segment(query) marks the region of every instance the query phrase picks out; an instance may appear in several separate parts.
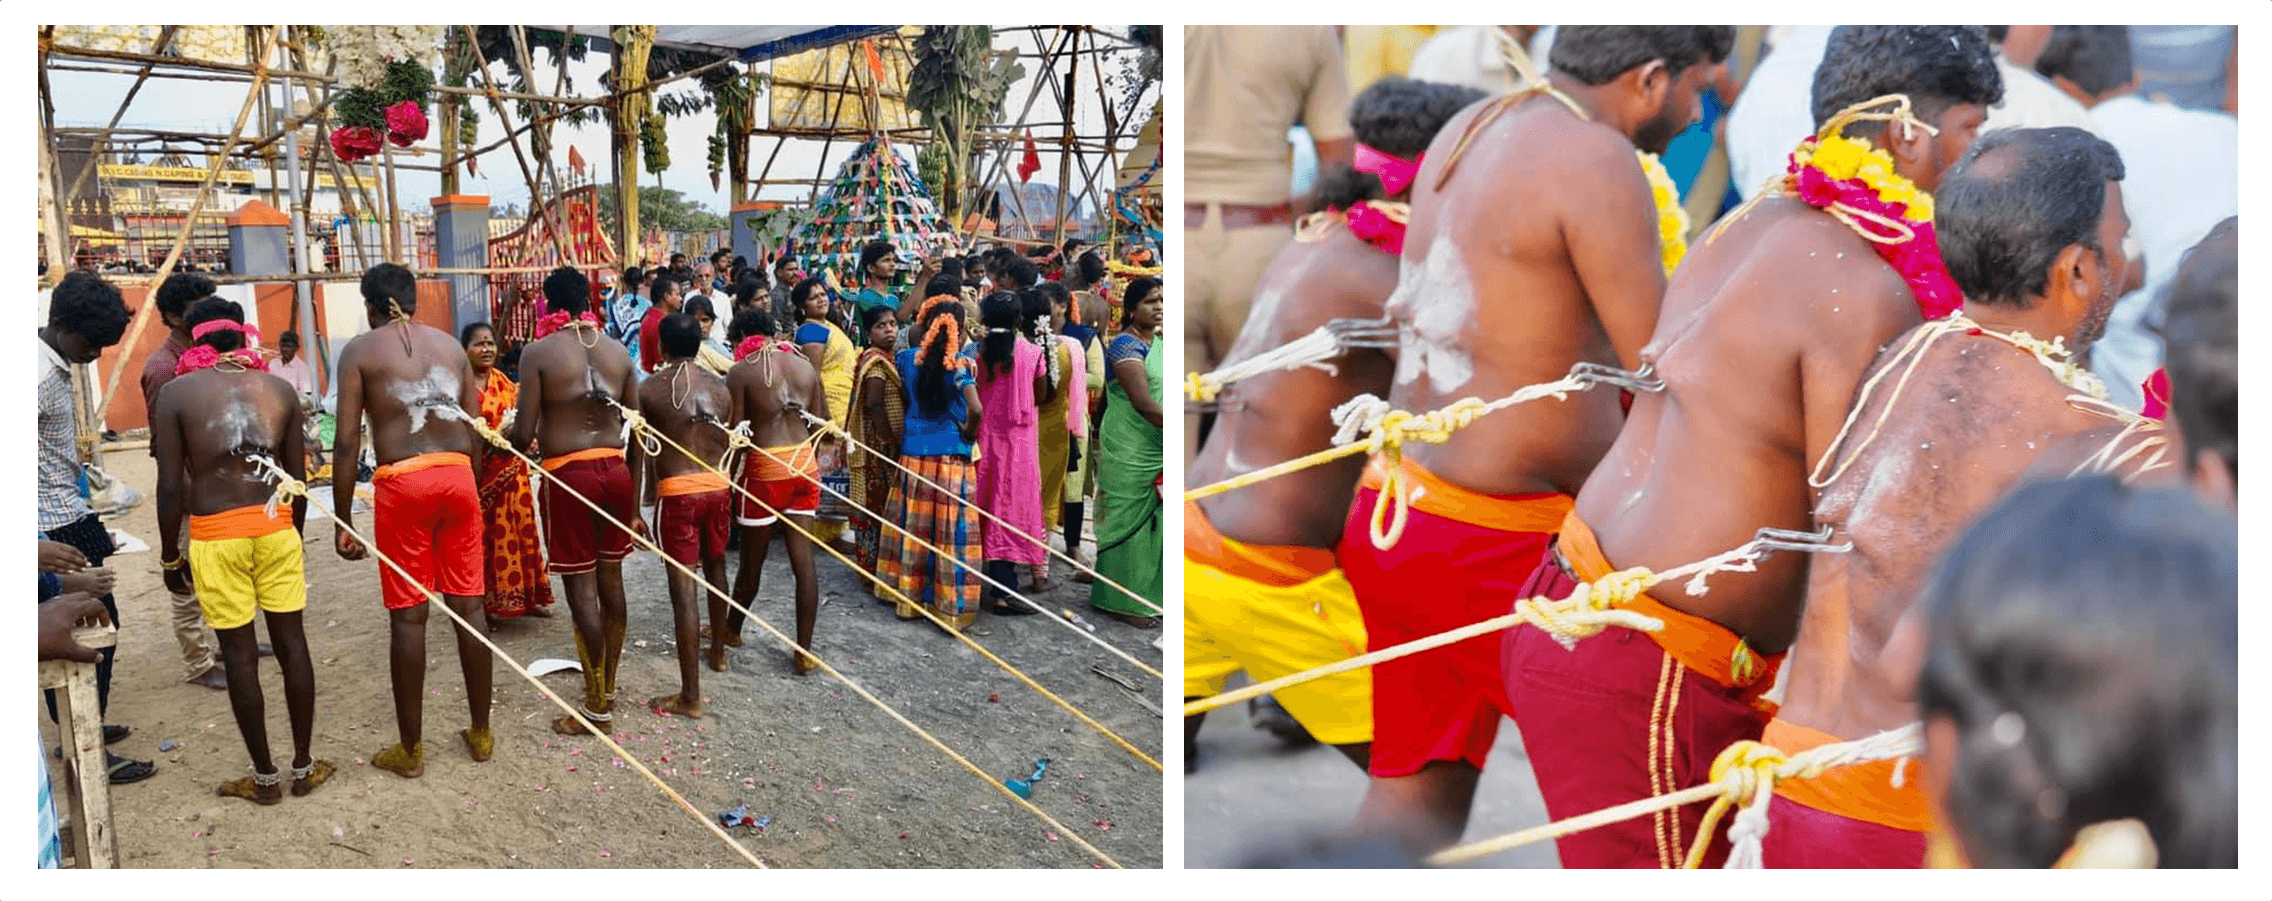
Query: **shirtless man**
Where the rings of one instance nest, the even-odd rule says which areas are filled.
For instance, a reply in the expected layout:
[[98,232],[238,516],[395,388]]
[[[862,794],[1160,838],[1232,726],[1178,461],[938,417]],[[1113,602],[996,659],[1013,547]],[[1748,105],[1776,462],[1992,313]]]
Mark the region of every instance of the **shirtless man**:
[[284,798],[284,785],[270,755],[253,620],[256,607],[265,613],[284,681],[294,751],[292,794],[303,797],[328,779],[336,767],[311,757],[314,704],[313,670],[301,620],[307,594],[301,538],[306,499],[294,498],[288,511],[267,509],[273,489],[254,457],[271,459],[295,480],[305,477],[301,412],[294,389],[285,380],[266,373],[238,303],[209,297],[187,308],[182,322],[193,343],[183,351],[176,374],[161,390],[150,427],[158,462],[160,547],[179,548],[184,514],[188,520],[187,567],[164,572],[167,587],[185,595],[195,579],[205,620],[218,636],[232,709],[256,773],[221,784],[218,794],[272,806]]
[[[411,320],[417,301],[415,276],[405,267],[387,262],[367,270],[360,285],[371,330],[349,341],[339,360],[337,461],[351,470],[361,456],[361,424],[367,412],[376,461],[373,536],[379,551],[411,576],[407,580],[391,566],[380,565],[382,599],[390,614],[390,672],[401,743],[373,757],[372,764],[409,779],[423,775],[422,720],[429,592],[440,594],[464,622],[480,623],[485,590],[483,517],[473,473],[484,447],[465,422],[479,413],[478,386],[456,337]],[[491,653],[472,631],[459,627],[456,641],[469,701],[469,728],[461,733],[475,762],[488,760],[494,747],[490,724],[493,666]],[[367,551],[352,535],[353,503],[337,503],[336,551],[345,559],[361,560]]]
[[[1635,150],[1658,151],[1698,115],[1698,92],[1714,79],[1734,40],[1727,26],[1578,26],[1563,28],[1553,50],[1551,91],[1507,95],[1457,116],[1438,134],[1417,176],[1397,288],[1386,309],[1403,330],[1390,400],[1397,409],[1425,413],[1466,397],[1497,399],[1522,386],[1559,380],[1580,360],[1636,368],[1664,290],[1658,214]],[[1390,463],[1384,456],[1369,463],[1345,525],[1337,558],[1356,593],[1371,648],[1389,647],[1505,613],[1514,589],[1532,572],[1577,490],[1623,423],[1615,393],[1603,389],[1520,406],[1489,415],[1452,435],[1448,444],[1407,446],[1398,478],[1412,504],[1400,542],[1376,549],[1368,529]],[[1397,833],[1417,851],[1449,845],[1464,831],[1473,789],[1507,706],[1496,638],[1484,637],[1374,667],[1372,783],[1357,817],[1360,829]]]
[[[687,314],[671,314],[657,324],[663,365],[639,386],[639,407],[655,430],[700,459],[701,463],[666,443],[657,457],[640,459],[649,495],[659,495],[655,524],[659,544],[670,558],[688,567],[699,566],[710,586],[726,586],[726,547],[732,522],[732,490],[727,478],[701,465],[724,467],[730,446],[724,425],[731,406],[725,383],[695,361],[704,340],[698,320]],[[679,693],[650,700],[650,709],[693,718],[704,716],[699,686],[701,601],[707,594],[693,577],[669,566],[668,577],[682,683]],[[720,672],[726,667],[722,646],[715,646],[709,663]],[[714,616],[711,628],[716,632],[721,621]]]
[[[1258,680],[1273,679],[1363,653],[1365,637],[1355,598],[1332,556],[1363,462],[1353,458],[1185,504],[1185,694],[1187,700],[1218,694],[1229,674],[1243,668]],[[1279,252],[1263,273],[1246,322],[1223,362],[1227,366],[1298,339],[1335,319],[1378,321],[1396,282],[1402,228],[1392,219],[1431,140],[1446,120],[1484,95],[1474,89],[1389,77],[1364,90],[1351,105],[1359,168],[1334,163],[1315,188],[1324,212]],[[1384,349],[1354,348],[1331,360],[1332,370],[1305,367],[1257,375],[1231,384],[1219,395],[1216,423],[1185,478],[1189,485],[1204,485],[1328,448],[1335,433],[1330,411],[1360,393],[1388,394],[1395,362]],[[1371,738],[1371,677],[1361,670],[1289,688],[1277,698],[1310,734],[1365,766]],[[1187,766],[1195,757],[1193,743],[1204,714],[1185,719]]]
[[[1516,596],[1565,598],[1575,585],[1630,566],[1665,571],[1745,545],[1763,527],[1812,532],[1814,495],[1806,479],[1845,419],[1861,376],[1885,342],[1921,321],[1920,300],[1868,240],[1827,212],[1773,189],[1708,240],[1695,242],[1669,287],[1653,338],[1640,354],[1667,388],[1637,395],[1625,426],[1580,492],[1556,547]],[[1756,740],[1768,717],[1759,695],[1767,691],[1797,628],[1808,555],[1781,552],[1760,562],[1758,572],[1714,574],[1707,594],[1690,594],[1683,583],[1662,584],[1629,605],[1667,622],[1662,633],[1612,629],[1567,650],[1541,629],[1519,627],[1504,634],[1508,691],[1550,817],[1569,817],[1704,782],[1719,751],[1737,740]],[[1841,127],[1842,135],[1888,150],[1899,176],[1928,192],[1965,148],[2001,89],[1992,51],[1975,29],[1959,26],[1839,27],[1814,78],[1814,123],[1819,129],[1850,106],[1890,94],[1903,94],[1926,126],[1865,120]],[[1557,847],[1565,867],[1680,866],[1707,806],[1691,806],[1561,837]],[[1660,716],[1679,741],[1651,741],[1649,724]],[[1704,864],[1719,866],[1728,846],[1717,837]]]
[[[1786,700],[1760,740],[1786,754],[1897,729],[1919,719],[1915,690],[1926,634],[1923,610],[1913,604],[1934,561],[1968,522],[1995,503],[2045,447],[2107,424],[2110,417],[2069,401],[2097,383],[2074,363],[2103,331],[2128,266],[2120,248],[2130,226],[2119,185],[2123,165],[2111,145],[2077,128],[1997,130],[1982,136],[1942,181],[1937,201],[1940,246],[1965,300],[1961,318],[1922,325],[1892,342],[1872,373],[1891,373],[1857,395],[1850,429],[1829,445],[1815,520],[1854,544],[1851,553],[1815,555],[1809,568],[1803,618],[1794,644]],[[1896,761],[1880,761],[1777,784],[1763,860],[1773,867],[1918,867],[1923,861],[1927,804],[1922,779],[1912,777],[1893,788]],[[2031,350],[2014,343],[2021,333],[2046,337]],[[2063,337],[2064,349],[2040,346]]]
[[[741,358],[726,379],[732,403],[728,422],[749,424],[752,440],[762,451],[746,451],[741,485],[763,504],[742,497],[736,523],[743,527],[740,543],[741,559],[733,588],[734,602],[748,609],[757,595],[767,552],[783,515],[800,528],[780,530],[796,583],[795,597],[797,644],[810,650],[818,606],[811,534],[820,497],[819,476],[828,464],[808,441],[811,431],[803,412],[826,419],[830,414],[816,369],[796,347],[780,340],[772,316],[754,308],[738,314],[728,332]],[[724,621],[724,629],[713,629],[710,659],[722,671],[723,645],[738,646],[745,616],[740,609],[728,612],[724,600],[711,595],[711,622]],[[792,664],[797,676],[811,672],[817,663],[800,653]],[[763,342],[743,353],[743,344],[756,337]]]
[[[540,505],[549,571],[563,578],[586,688],[582,715],[602,732],[612,733],[612,711],[627,615],[620,563],[632,550],[632,535],[616,522],[644,534],[622,436],[623,416],[616,405],[638,410],[637,374],[627,351],[606,339],[597,318],[587,311],[592,298],[586,278],[579,271],[564,266],[553,271],[543,284],[548,314],[539,325],[537,339],[523,348],[520,398],[510,439],[517,448],[541,448],[546,475]],[[565,714],[552,723],[556,734],[586,734],[585,726]]]
[[[156,424],[157,399],[162,388],[175,377],[180,355],[193,344],[185,318],[190,305],[215,294],[215,284],[204,276],[186,271],[170,275],[155,292],[156,311],[162,323],[168,327],[167,339],[147,357],[139,379],[149,423]],[[218,690],[227,689],[226,669],[219,658],[219,648],[213,630],[207,625],[193,591],[172,594],[172,626],[182,652],[186,682]],[[179,546],[168,546],[163,556],[178,559]],[[155,440],[149,451],[156,457]]]

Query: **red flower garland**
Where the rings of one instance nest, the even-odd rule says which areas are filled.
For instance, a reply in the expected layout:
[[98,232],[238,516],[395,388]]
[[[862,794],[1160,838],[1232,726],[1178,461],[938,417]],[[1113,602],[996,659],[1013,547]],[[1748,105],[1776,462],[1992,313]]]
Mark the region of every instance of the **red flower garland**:
[[374,156],[380,151],[383,141],[378,132],[367,126],[351,126],[331,132],[330,139],[334,153],[343,162],[354,162]]
[[408,147],[427,136],[429,130],[427,117],[416,101],[405,100],[385,108],[385,118],[387,126],[387,139],[399,147]]
[[[1933,222],[1907,219],[1908,204],[1881,200],[1876,189],[1859,178],[1833,179],[1814,166],[1800,164],[1798,153],[1793,153],[1786,171],[1794,177],[1797,199],[1819,210],[1836,205],[1902,222],[1914,235],[1897,243],[1869,240],[1874,251],[1901,276],[1912,292],[1924,319],[1937,320],[1961,308],[1964,299],[1941,255]],[[1809,149],[1818,141],[1809,137],[1803,144]]]
[[1373,202],[1367,201],[1353,205],[1347,212],[1347,222],[1353,234],[1392,256],[1400,257],[1407,228],[1407,224],[1394,218]]

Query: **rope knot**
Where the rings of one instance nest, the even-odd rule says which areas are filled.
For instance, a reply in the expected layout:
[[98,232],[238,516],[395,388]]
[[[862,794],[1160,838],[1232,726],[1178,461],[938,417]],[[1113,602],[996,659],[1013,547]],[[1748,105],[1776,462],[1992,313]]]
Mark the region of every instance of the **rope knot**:
[[1764,786],[1772,786],[1781,775],[1780,769],[1790,761],[1781,751],[1756,741],[1744,740],[1730,745],[1716,757],[1710,770],[1710,781],[1722,784],[1728,798],[1737,803],[1748,802]]
[[1194,403],[1202,404],[1213,403],[1218,397],[1222,386],[1217,382],[1208,378],[1203,373],[1193,372],[1186,374],[1185,385],[1185,393],[1188,400]]

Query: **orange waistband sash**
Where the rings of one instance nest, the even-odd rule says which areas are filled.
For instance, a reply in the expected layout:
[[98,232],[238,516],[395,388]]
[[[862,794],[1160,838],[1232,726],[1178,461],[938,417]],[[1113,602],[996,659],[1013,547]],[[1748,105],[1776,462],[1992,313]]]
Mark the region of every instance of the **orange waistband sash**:
[[724,477],[709,471],[677,475],[662,478],[658,484],[658,495],[663,497],[697,494],[730,489],[730,485]]
[[189,516],[190,539],[199,542],[213,542],[244,538],[257,538],[292,528],[290,509],[280,505],[274,518],[269,517],[264,505],[250,505],[212,514]]
[[[1775,794],[1817,810],[1904,831],[1927,832],[1931,826],[1930,807],[1925,793],[1921,759],[1908,760],[1901,787],[1894,786],[1892,777],[1901,760],[1884,760],[1833,768],[1817,778],[1784,780],[1775,785]],[[1760,742],[1790,755],[1844,740],[1779,718],[1769,721]]]
[[539,464],[547,471],[554,471],[571,463],[612,458],[622,459],[625,451],[621,448],[593,447],[543,459]]
[[788,446],[764,448],[762,453],[754,453],[748,458],[752,476],[759,481],[778,481],[800,477],[812,477],[818,474],[817,458],[812,444],[797,444]]
[[[1726,687],[1747,689],[1746,698],[1753,706],[1772,712],[1772,705],[1758,697],[1772,687],[1786,653],[1758,655],[1742,638],[1718,623],[1668,606],[1644,592],[1623,607],[1664,621],[1664,629],[1650,634],[1651,639],[1687,668]],[[1616,570],[1606,558],[1590,528],[1572,511],[1562,523],[1556,548],[1577,579],[1590,583]]]
[[455,452],[434,452],[417,455],[377,467],[374,474],[374,481],[402,476],[426,469],[445,466],[456,466],[471,467],[470,457],[466,454]]
[[[1575,503],[1571,497],[1558,493],[1527,495],[1492,495],[1480,493],[1449,483],[1407,457],[1400,457],[1398,475],[1404,483],[1411,509],[1496,531],[1553,534]],[[1375,453],[1369,460],[1360,483],[1364,488],[1382,489],[1389,473],[1389,464],[1384,456]]]
[[1251,545],[1221,536],[1195,501],[1186,501],[1183,536],[1184,559],[1188,562],[1210,566],[1231,575],[1270,587],[1295,587],[1339,568],[1332,550],[1297,546]]

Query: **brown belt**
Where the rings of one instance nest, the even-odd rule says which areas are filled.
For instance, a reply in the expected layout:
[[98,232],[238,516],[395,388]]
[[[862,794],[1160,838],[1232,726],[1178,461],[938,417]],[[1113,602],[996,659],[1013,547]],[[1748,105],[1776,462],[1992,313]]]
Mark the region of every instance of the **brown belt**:
[[[1221,224],[1225,229],[1283,225],[1292,224],[1293,216],[1289,204],[1282,202],[1274,205],[1265,206],[1234,204],[1214,204],[1220,211]],[[1197,228],[1204,225],[1208,203],[1186,203],[1185,208],[1185,224],[1187,228]]]

